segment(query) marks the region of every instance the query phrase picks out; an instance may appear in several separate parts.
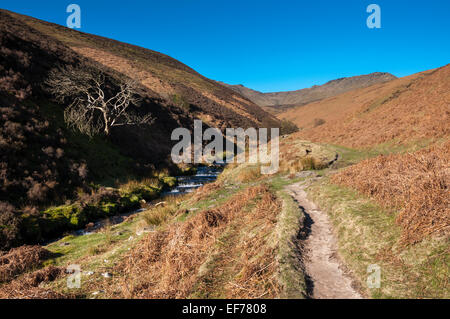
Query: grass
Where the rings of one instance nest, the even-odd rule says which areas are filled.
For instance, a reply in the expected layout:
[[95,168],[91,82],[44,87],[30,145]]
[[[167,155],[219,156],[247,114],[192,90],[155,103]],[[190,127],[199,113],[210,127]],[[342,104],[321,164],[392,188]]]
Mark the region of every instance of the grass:
[[[304,289],[302,272],[295,259],[295,234],[298,230],[301,214],[290,197],[280,190],[286,185],[300,179],[290,180],[281,175],[267,177],[263,179],[270,187],[263,186],[259,180],[240,181],[233,178],[241,173],[242,167],[232,167],[214,184],[205,185],[204,189],[183,198],[177,197],[163,199],[166,203],[138,215],[132,219],[90,235],[78,236],[69,236],[46,247],[58,256],[47,261],[45,265],[62,266],[75,263],[81,265],[83,271],[93,271],[94,275],[82,275],[82,288],[74,293],[82,298],[131,297],[129,289],[134,285],[144,284],[146,276],[164,276],[159,279],[164,281],[178,273],[152,271],[153,263],[146,264],[144,255],[147,244],[153,244],[171,234],[174,247],[166,247],[171,251],[164,252],[175,267],[187,267],[184,277],[171,285],[175,287],[188,282],[186,278],[197,278],[193,287],[184,292],[191,297],[200,298],[225,297],[244,298],[289,296],[293,298],[302,298]],[[187,242],[188,247],[206,244],[201,250],[199,257],[187,257],[180,259],[175,256],[183,255],[186,248],[176,241],[177,236],[190,236],[190,231],[200,232],[201,227],[205,227],[203,218],[212,221],[207,212],[216,212],[224,217],[223,222],[219,217],[219,229],[211,228],[207,237],[199,242]],[[130,253],[141,255],[133,257],[133,264],[138,263],[146,267],[146,271],[134,269],[124,275],[122,266],[127,264]],[[73,293],[67,289],[64,278],[54,282],[46,283],[46,287],[62,293]],[[152,232],[138,238],[135,234],[136,229],[151,226]],[[113,279],[102,278],[100,274],[107,271],[113,274]],[[92,297],[92,291],[106,291]],[[216,239],[211,242],[210,234]],[[163,241],[170,242],[170,237]],[[124,280],[128,283],[124,287]]]
[[147,225],[152,226],[159,226],[167,221],[175,215],[179,211],[180,203],[180,199],[175,197],[170,198],[166,198],[164,202],[160,205],[149,210],[143,213],[143,218],[147,224]]
[[190,297],[199,298],[270,298],[279,295],[280,291],[279,283],[274,276],[278,267],[276,259],[276,254],[278,243],[275,236],[274,220],[270,216],[277,215],[278,200],[266,189],[256,197],[249,201],[241,208],[239,214],[240,218],[231,221],[222,234],[216,241],[214,248],[199,270],[199,280],[194,292]]
[[312,143],[308,141],[292,139],[292,136],[281,141],[280,146],[280,172],[293,174],[305,170],[312,170],[321,169],[329,166],[336,158],[336,150],[326,145],[316,143]]
[[[216,183],[206,185],[195,193],[182,198],[166,198],[164,204],[138,215],[134,218],[91,235],[66,237],[45,247],[57,255],[44,264],[62,265],[80,263],[83,270],[95,271],[93,276],[83,274],[83,288],[75,293],[80,298],[168,297],[217,298],[303,298],[307,295],[305,277],[299,256],[297,236],[304,219],[303,213],[284,189],[287,185],[309,178],[304,175],[287,176],[286,171],[269,177],[255,174],[258,164],[228,165]],[[363,293],[373,298],[448,297],[448,242],[437,239],[430,239],[412,247],[401,248],[396,244],[401,232],[395,221],[395,211],[388,211],[354,191],[330,184],[327,176],[329,169],[320,169],[313,174],[325,176],[306,190],[320,206],[329,213],[339,239],[339,253],[361,286]],[[337,151],[341,156],[337,164],[345,166],[368,155],[362,151],[330,146],[331,154]],[[367,278],[367,267],[371,264],[378,264],[382,271],[382,285],[380,289],[369,289],[364,286]],[[57,292],[72,293],[65,288],[65,279],[44,284]],[[151,228],[149,235],[136,236],[136,229]],[[139,188],[133,182],[123,187],[130,193]],[[102,278],[101,272],[112,272],[113,279]],[[155,180],[148,180],[145,185],[156,187]],[[93,291],[105,291],[93,297]]]
[[[45,248],[54,254],[55,257],[49,259],[44,262],[44,266],[57,266],[66,267],[72,264],[76,264],[80,265],[82,273],[82,283],[81,288],[75,291],[67,288],[65,276],[53,282],[46,283],[47,288],[66,294],[74,294],[78,298],[93,298],[92,292],[99,287],[105,284],[105,279],[100,275],[105,272],[113,272],[113,268],[131,248],[135,246],[144,236],[137,236],[136,231],[142,228],[145,223],[140,215],[138,215],[119,224],[111,226],[107,226],[98,232],[87,235],[78,236],[72,235],[67,236],[56,242],[49,244]],[[99,294],[96,298],[101,298],[105,295]],[[87,274],[88,271],[93,271],[92,275]]]
[[[215,238],[219,238],[228,227],[239,220],[233,218],[238,212],[245,214],[246,208],[258,195],[260,191],[250,188],[235,195],[216,209],[206,210],[194,213],[186,218],[183,222],[169,224],[158,232],[153,233],[142,246],[133,252],[129,262],[125,263],[126,272],[122,274],[131,285],[128,290],[131,296],[152,297],[187,296],[195,291],[194,286],[197,281],[197,271],[210,254],[210,250],[214,247]],[[153,289],[143,289],[139,288],[144,283],[148,283]],[[142,267],[149,270],[142,277]],[[160,271],[154,271],[160,268],[164,264],[164,269]],[[135,277],[139,272],[140,278]]]
[[357,163],[363,160],[375,157],[379,155],[400,154],[420,150],[434,143],[440,144],[440,140],[426,139],[420,139],[401,144],[395,140],[388,142],[382,143],[370,148],[360,148],[362,149],[353,148],[332,144],[323,145],[328,149],[335,152],[339,155],[339,160],[335,166],[337,168],[346,167]]
[[283,204],[281,213],[279,214],[276,228],[278,247],[278,252],[277,259],[279,266],[279,283],[283,287],[281,297],[290,299],[299,298],[303,299],[307,296],[305,276],[304,272],[300,263],[299,249],[297,239],[299,231],[303,226],[305,216],[291,196],[284,191],[280,191],[276,194],[282,199]]
[[246,183],[252,181],[254,181],[261,177],[261,169],[260,165],[250,165],[252,166],[248,166],[240,171],[236,179],[242,183]]
[[[307,189],[308,195],[328,213],[332,221],[338,237],[339,254],[361,284],[362,291],[367,295],[374,298],[449,298],[450,294],[448,280],[450,274],[448,249],[450,242],[444,238],[430,238],[417,245],[405,247],[399,247],[397,243],[402,230],[395,224],[395,211],[387,211],[369,199],[349,189],[330,184],[326,178],[314,184]],[[369,289],[365,284],[368,275],[367,267],[372,264],[378,264],[381,268],[382,280],[380,289]]]
[[135,229],[138,227],[139,219],[135,219],[114,226],[109,229],[87,235],[78,236],[72,235],[67,236],[56,242],[49,244],[46,248],[57,255],[58,257],[48,260],[46,264],[52,264],[58,266],[62,266],[70,261],[71,263],[80,261],[90,256],[95,256],[100,254],[106,252],[108,247],[115,245],[127,240],[134,235]]
[[[172,187],[176,184],[176,178],[167,176],[161,173],[159,177],[142,179],[141,181],[129,181],[121,186],[120,189],[111,189],[100,188],[91,194],[87,194],[79,193],[82,198],[70,204],[47,208],[38,215],[24,215],[22,225],[23,231],[23,235],[28,242],[37,242],[45,240],[50,240],[62,235],[66,232],[82,229],[89,223],[104,218],[108,218],[118,214],[130,212],[141,207],[141,201],[150,201],[159,197],[163,191]],[[102,192],[107,192],[107,195],[102,195]],[[98,197],[98,199],[90,199]]]
[[131,196],[135,195],[141,200],[143,199],[147,201],[153,200],[160,196],[161,192],[166,189],[172,188],[176,183],[176,177],[163,177],[161,178],[145,178],[141,180],[131,180],[120,186],[120,192],[122,196]]
[[449,173],[445,170],[448,165],[450,145],[448,143],[441,146],[436,146],[411,153],[381,156],[361,162],[346,169],[333,176],[332,182],[358,190],[362,194],[369,196],[382,206],[388,208],[395,208],[399,210],[396,221],[402,228],[402,236],[401,241],[405,244],[413,244],[428,236],[441,232],[448,232],[450,228],[450,223],[447,217],[450,213],[448,195],[448,187]]

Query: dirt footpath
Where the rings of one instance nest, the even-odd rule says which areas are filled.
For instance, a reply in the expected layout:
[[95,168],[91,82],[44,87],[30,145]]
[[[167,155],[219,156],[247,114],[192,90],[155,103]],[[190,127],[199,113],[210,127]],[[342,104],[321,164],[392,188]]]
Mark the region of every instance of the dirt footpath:
[[297,202],[300,208],[302,208],[306,217],[305,222],[304,236],[302,245],[303,249],[303,262],[307,274],[309,283],[310,297],[316,299],[359,299],[363,298],[352,286],[352,279],[344,273],[340,262],[337,257],[337,246],[336,239],[332,230],[332,225],[326,213],[319,210],[314,203],[308,200],[303,183],[297,183],[286,188]]

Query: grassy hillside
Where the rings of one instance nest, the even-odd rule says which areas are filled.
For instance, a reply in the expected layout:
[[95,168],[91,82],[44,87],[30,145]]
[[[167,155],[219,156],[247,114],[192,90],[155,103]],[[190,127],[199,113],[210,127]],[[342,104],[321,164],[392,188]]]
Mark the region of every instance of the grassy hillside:
[[[206,78],[179,62],[163,54],[111,40],[86,34],[0,9],[0,42],[1,46],[0,75],[0,143],[1,147],[0,178],[0,249],[27,242],[34,243],[51,235],[56,235],[75,227],[81,227],[90,221],[84,218],[97,217],[111,213],[105,211],[103,206],[109,199],[117,212],[136,205],[136,197],[132,202],[116,197],[118,190],[112,198],[92,194],[102,193],[103,187],[119,187],[130,180],[141,180],[146,177],[157,178],[178,173],[178,168],[170,162],[170,151],[175,142],[170,140],[171,132],[178,127],[193,128],[193,119],[200,118],[205,120],[205,130],[209,124],[221,127],[278,127],[280,122],[244,98]],[[132,77],[139,81],[138,94],[143,101],[138,111],[142,115],[150,113],[155,120],[151,126],[123,126],[114,128],[109,136],[98,135],[91,139],[67,127],[63,114],[67,105],[61,104],[54,99],[45,83],[52,69],[66,66],[96,70],[106,75],[105,93],[110,94],[117,89],[120,83]],[[100,212],[88,213],[82,207],[72,210],[72,205],[95,205]],[[162,191],[164,185],[160,185],[149,191],[157,194]],[[48,213],[49,207],[63,207],[67,207]],[[83,194],[93,196],[93,200],[87,200]],[[143,197],[139,193],[137,201]],[[46,230],[40,230],[45,224]]]
[[[276,175],[261,175],[259,165],[255,164],[229,165],[217,181],[183,197],[165,198],[165,204],[151,207],[143,213],[131,215],[122,223],[112,226],[106,225],[94,234],[78,236],[67,236],[42,248],[36,247],[25,247],[12,251],[0,257],[10,261],[7,267],[0,266],[0,297],[9,298],[16,296],[27,298],[62,298],[66,297],[93,298],[297,298],[307,298],[306,280],[299,257],[300,253],[298,235],[303,227],[304,215],[294,201],[284,190],[284,186],[305,179],[299,175],[287,179],[288,167]],[[323,169],[337,154],[323,146],[303,142],[299,143],[282,143],[282,149],[298,150],[298,163],[315,163]],[[83,271],[81,289],[67,290],[66,278],[61,269],[70,264],[80,264]],[[297,165],[296,173],[313,168],[309,166]],[[27,260],[21,266],[16,262],[20,259]],[[36,270],[30,265],[38,265]]]
[[366,87],[379,83],[388,82],[397,78],[391,74],[387,73],[376,72],[370,74],[352,77],[342,78],[330,81],[322,85],[316,85],[309,88],[293,91],[265,93],[260,92],[247,88],[242,85],[233,85],[223,84],[246,97],[258,105],[272,112],[278,113],[294,107],[304,105],[309,103],[338,95],[348,91]]
[[350,147],[372,147],[383,143],[404,144],[408,142],[431,139],[435,140],[449,136],[450,132],[449,124],[450,108],[450,64],[438,69],[427,71],[403,78],[397,79],[387,83],[374,85],[367,88],[353,91],[294,109],[288,111],[279,115],[280,118],[290,119],[302,129],[298,136],[311,140],[342,145]]
[[448,298],[450,292],[448,288],[450,247],[449,174],[449,159],[450,65],[370,87],[353,91],[285,112],[279,117],[292,119],[301,129],[290,138],[297,139],[309,139],[316,142],[334,144],[336,148],[341,150],[343,159],[337,167],[344,167],[322,181],[312,183],[307,192],[315,202],[328,212],[338,235],[339,251],[341,257],[362,285],[367,276],[367,264],[378,264],[382,270],[382,285],[380,289],[365,290],[367,295],[376,298]]
[[[0,297],[49,298],[304,298],[309,296],[307,275],[304,270],[301,239],[308,229],[303,211],[285,190],[286,185],[304,182],[311,198],[330,215],[338,237],[339,255],[345,263],[362,295],[373,298],[424,297],[448,297],[448,237],[443,233],[425,233],[420,242],[405,244],[402,229],[395,221],[401,206],[378,205],[377,200],[341,185],[341,181],[354,180],[368,184],[374,179],[368,172],[351,176],[357,167],[377,155],[380,151],[367,152],[297,140],[294,135],[281,140],[280,152],[284,164],[277,175],[260,175],[260,166],[253,164],[229,165],[215,183],[207,185],[184,197],[166,198],[166,203],[131,216],[122,223],[112,226],[107,224],[95,234],[79,236],[67,236],[44,247],[30,247],[11,251],[1,258],[9,260],[8,267],[0,267],[3,283],[0,287]],[[67,289],[64,267],[74,263],[82,266],[82,285],[80,289]],[[378,264],[382,270],[382,287],[368,290],[366,283],[368,264]],[[409,226],[420,225],[420,221],[413,218]],[[406,175],[402,183],[410,178],[404,172],[399,173]],[[11,280],[11,273],[18,277]],[[30,265],[39,265],[37,270]]]
[[[337,240],[337,254],[361,296],[376,298],[449,298],[450,257],[449,164],[450,65],[437,69],[351,91],[282,113],[280,118],[294,120],[302,130],[280,138],[280,170],[274,175],[261,175],[260,164],[229,164],[215,182],[183,197],[166,197],[112,223],[119,213],[131,212],[156,199],[177,181],[171,175],[182,173],[182,168],[170,164],[168,157],[172,145],[170,134],[178,126],[191,128],[194,118],[202,118],[207,124],[221,127],[269,127],[283,124],[244,97],[202,76],[183,64],[163,54],[0,10],[0,298],[311,298],[311,279],[305,271],[304,241],[310,231],[311,216],[288,193],[286,186],[301,187],[329,218]],[[151,114],[158,120],[149,127],[134,126],[113,129],[110,136],[88,137],[69,129],[64,122],[63,113],[66,105],[57,103],[42,84],[55,65],[93,68],[106,74],[107,91],[114,91],[120,81],[131,77],[140,83],[138,95],[143,99],[142,112]],[[81,265],[82,285],[80,289],[68,289],[66,266]],[[378,288],[367,287],[367,266],[375,264],[381,267],[382,285]],[[91,221],[105,219],[100,228],[93,230]],[[81,234],[65,233],[84,228],[93,231]],[[25,246],[5,250],[26,243],[40,243],[45,246]]]
[[229,127],[272,127],[277,126],[279,122],[252,102],[241,95],[201,75],[189,67],[174,59],[161,53],[105,38],[80,32],[29,17],[9,12],[10,15],[48,36],[54,38],[81,55],[97,62],[111,69],[140,81],[147,90],[150,96],[161,99],[166,103],[176,105],[183,111],[203,120],[211,126],[222,128]]

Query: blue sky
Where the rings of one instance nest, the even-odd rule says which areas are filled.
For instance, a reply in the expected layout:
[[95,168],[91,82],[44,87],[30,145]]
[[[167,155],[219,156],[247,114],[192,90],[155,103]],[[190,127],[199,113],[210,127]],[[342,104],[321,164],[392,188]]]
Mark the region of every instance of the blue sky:
[[[82,31],[100,35],[141,46],[167,54],[188,65],[207,77],[233,84],[241,84],[264,92],[293,90],[320,84],[336,78],[370,73],[375,71],[390,72],[397,76],[404,76],[450,63],[450,1],[446,0],[340,0],[298,0],[294,1],[276,0],[185,0],[107,1],[77,0],[33,1],[1,0],[0,7],[55,23],[65,25],[67,16],[66,7],[72,3],[80,4],[82,11]],[[373,2],[381,7],[381,29],[369,29],[366,25],[366,8]]]

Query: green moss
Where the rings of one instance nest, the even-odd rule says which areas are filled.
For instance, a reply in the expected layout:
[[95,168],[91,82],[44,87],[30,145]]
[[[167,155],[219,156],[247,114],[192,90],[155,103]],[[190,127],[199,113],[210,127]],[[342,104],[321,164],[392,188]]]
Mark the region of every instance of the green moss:
[[119,205],[116,203],[105,203],[100,206],[101,211],[106,215],[114,215],[118,213],[119,211]]
[[185,165],[181,165],[177,166],[177,168],[176,175],[183,176],[188,176],[195,175],[197,172],[197,168],[196,166],[184,164]]
[[140,186],[135,187],[131,190],[122,192],[122,196],[124,199],[124,203],[127,203],[127,205],[133,205],[133,203],[138,202],[142,199],[147,200],[152,200],[158,197],[161,191],[161,189],[153,187],[151,187],[143,185],[138,185]]
[[87,224],[96,220],[135,210],[139,208],[141,199],[151,200],[158,197],[162,190],[157,188],[142,185],[142,187],[126,193],[123,192],[118,199],[110,199],[101,201],[95,205],[82,205],[78,203],[70,205],[65,205],[49,208],[38,215],[24,215],[21,226],[22,237],[29,243],[33,243],[48,239],[55,238],[62,235],[64,232],[82,229]]
[[139,198],[137,195],[131,194],[126,194],[120,198],[120,205],[123,207],[132,208],[138,205],[139,203]]
[[174,177],[164,177],[163,180],[163,182],[166,188],[171,188],[175,186],[176,186],[177,182],[177,179]]

